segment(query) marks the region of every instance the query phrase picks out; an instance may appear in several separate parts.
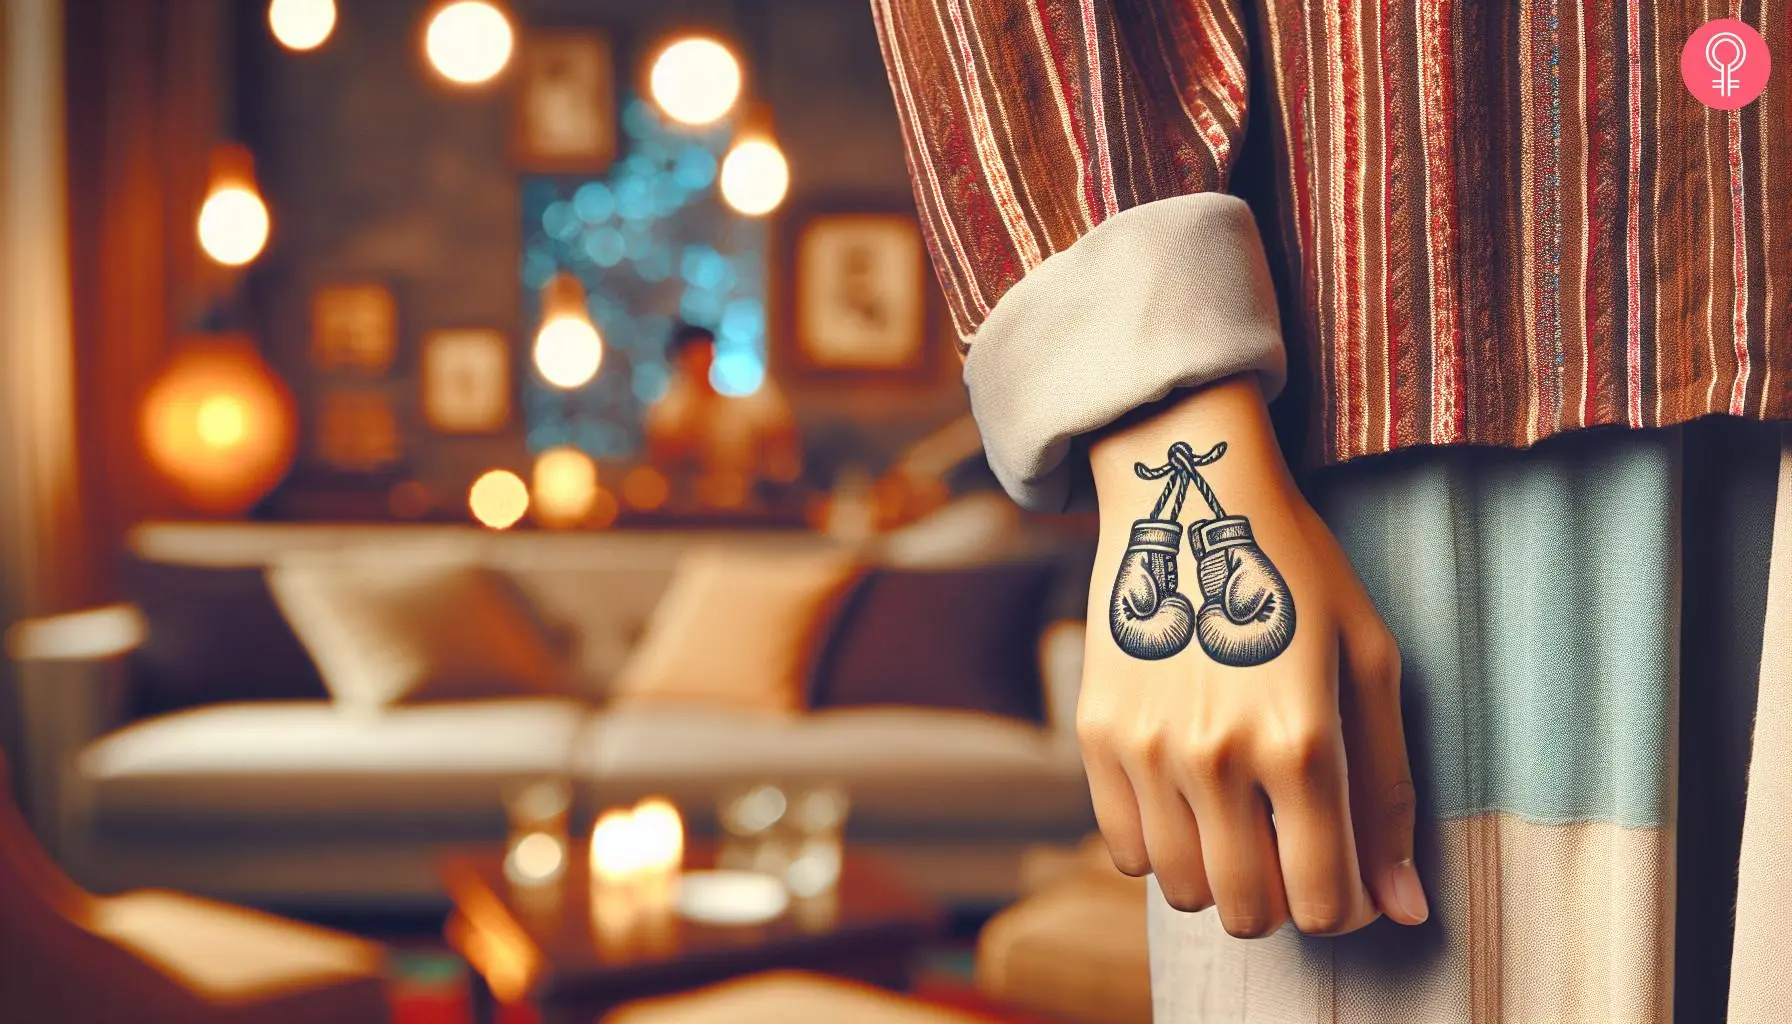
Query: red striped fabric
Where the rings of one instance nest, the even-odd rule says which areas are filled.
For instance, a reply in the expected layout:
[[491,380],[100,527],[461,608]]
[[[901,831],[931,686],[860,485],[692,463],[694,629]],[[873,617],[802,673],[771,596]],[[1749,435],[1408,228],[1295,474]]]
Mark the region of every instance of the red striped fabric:
[[[1707,19],[1740,16],[1792,67],[1792,19],[1783,1],[1672,3],[1643,0],[1359,0],[1321,4],[1279,0],[873,0],[932,257],[948,295],[962,355],[1009,286],[1121,209],[1201,190],[1248,193],[1285,260],[1284,335],[1311,375],[1319,459],[1333,462],[1414,445],[1472,443],[1522,447],[1564,430],[1608,424],[1664,426],[1715,413],[1770,419],[1792,418],[1792,83],[1782,70],[1757,102],[1737,112],[1708,111],[1680,83],[1682,44]],[[1039,344],[1077,345],[1085,339],[1041,338]]]

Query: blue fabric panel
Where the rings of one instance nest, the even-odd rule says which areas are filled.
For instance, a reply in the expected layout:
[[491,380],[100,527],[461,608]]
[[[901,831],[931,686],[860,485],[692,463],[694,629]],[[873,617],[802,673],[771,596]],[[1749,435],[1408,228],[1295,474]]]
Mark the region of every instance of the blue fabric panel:
[[1566,436],[1525,452],[1478,449],[1420,451],[1358,462],[1321,478],[1313,491],[1316,506],[1336,532],[1402,649],[1405,722],[1422,809],[1435,821],[1503,810],[1539,822],[1602,820],[1628,826],[1664,826],[1672,810],[1680,613],[1679,432],[1598,432]]

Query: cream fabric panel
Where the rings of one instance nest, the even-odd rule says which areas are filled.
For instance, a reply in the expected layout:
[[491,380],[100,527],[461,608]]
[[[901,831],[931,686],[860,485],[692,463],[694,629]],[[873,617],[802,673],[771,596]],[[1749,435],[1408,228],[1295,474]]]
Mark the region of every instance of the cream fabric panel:
[[1786,1019],[1792,999],[1792,971],[1787,970],[1792,942],[1792,904],[1788,900],[1788,880],[1792,880],[1792,429],[1783,436],[1758,700],[1740,867],[1735,942],[1731,970],[1729,1020],[1738,1024]]
[[[1149,898],[1151,960],[1157,1024],[1308,1022],[1315,1024],[1540,1024],[1544,1022],[1668,1022],[1672,1013],[1673,834],[1663,829],[1623,827],[1604,822],[1540,824],[1506,813],[1442,822],[1436,836],[1442,863],[1431,879],[1433,919],[1416,930],[1381,922],[1341,939],[1307,939],[1289,927],[1264,940],[1242,941],[1227,936],[1213,911],[1188,916],[1169,908],[1153,884]],[[1611,878],[1611,891],[1588,887],[1588,878]]]

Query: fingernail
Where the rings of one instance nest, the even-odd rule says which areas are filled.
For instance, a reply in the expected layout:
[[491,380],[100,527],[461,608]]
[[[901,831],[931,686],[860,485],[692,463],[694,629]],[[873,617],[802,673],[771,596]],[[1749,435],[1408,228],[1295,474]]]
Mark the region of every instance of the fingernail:
[[1396,903],[1412,923],[1421,923],[1428,919],[1429,913],[1428,904],[1421,881],[1412,860],[1408,859],[1400,862],[1390,869],[1390,886]]

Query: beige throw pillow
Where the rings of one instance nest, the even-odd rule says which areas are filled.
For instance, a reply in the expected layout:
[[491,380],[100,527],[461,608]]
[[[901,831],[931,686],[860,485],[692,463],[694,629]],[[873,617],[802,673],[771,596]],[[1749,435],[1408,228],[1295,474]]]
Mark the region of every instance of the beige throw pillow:
[[543,694],[564,689],[567,673],[537,626],[501,577],[489,569],[461,564],[423,563],[400,559],[348,559],[334,558],[288,560],[269,566],[266,575],[270,590],[296,635],[312,657],[328,690],[341,707],[367,711],[399,703]]
[[665,596],[655,608],[642,640],[616,680],[613,699],[622,704],[672,703],[751,711],[792,713],[801,710],[806,700],[806,682],[822,637],[843,594],[858,573],[857,558],[848,551],[796,552],[740,551],[720,548],[695,550],[681,561]]

